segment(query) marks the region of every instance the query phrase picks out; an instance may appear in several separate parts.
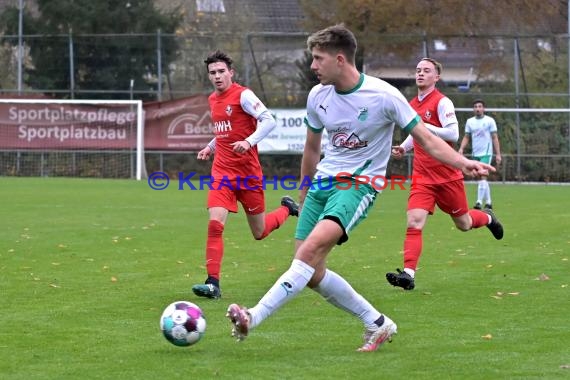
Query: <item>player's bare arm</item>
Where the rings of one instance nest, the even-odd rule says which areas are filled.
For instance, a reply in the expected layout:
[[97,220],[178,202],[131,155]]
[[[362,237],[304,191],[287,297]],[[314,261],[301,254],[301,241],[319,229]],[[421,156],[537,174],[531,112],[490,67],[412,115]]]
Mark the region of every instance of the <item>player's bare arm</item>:
[[458,153],[463,155],[464,154],[464,150],[467,145],[468,145],[469,141],[469,135],[470,134],[466,133],[463,138],[461,142],[460,147],[458,151]]
[[416,127],[412,129],[411,134],[416,141],[431,155],[435,158],[444,163],[460,169],[465,174],[476,178],[482,176],[488,176],[490,172],[495,172],[495,168],[490,165],[475,161],[469,160],[454,150],[441,139],[430,133],[421,122]]
[[[301,165],[301,179],[312,178],[316,172],[316,167],[320,159],[321,149],[321,141],[322,135],[313,131],[309,128],[307,128],[307,134]],[[305,187],[300,189],[299,196],[299,202],[302,204],[309,189]]]
[[495,158],[497,165],[500,165],[502,160],[502,156],[501,156],[499,139],[497,133],[492,133],[492,138],[493,146],[495,153]]

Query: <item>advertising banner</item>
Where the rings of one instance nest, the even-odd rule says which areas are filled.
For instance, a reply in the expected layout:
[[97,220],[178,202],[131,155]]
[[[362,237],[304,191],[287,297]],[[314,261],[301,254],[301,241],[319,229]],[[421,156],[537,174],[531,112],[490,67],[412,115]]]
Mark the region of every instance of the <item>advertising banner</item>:
[[132,110],[129,105],[84,104],[26,103],[0,103],[0,149],[43,149],[47,150],[64,149],[128,149],[136,146],[136,110]]
[[214,137],[208,102],[206,95],[197,95],[175,100],[151,103],[145,103],[143,107],[145,114],[145,150],[161,150],[200,151]]
[[[109,149],[136,149],[136,111],[129,105],[95,104],[17,103],[0,103],[0,149],[34,150]],[[143,104],[144,114],[144,149],[148,151],[181,151],[196,152],[203,148],[214,137],[207,95],[198,95],[169,101],[147,103]],[[303,152],[306,135],[306,126],[304,122],[306,111],[302,109],[271,109],[277,124],[275,129],[258,144],[259,153],[288,153],[299,154]],[[326,140],[326,131],[323,135],[323,145]]]

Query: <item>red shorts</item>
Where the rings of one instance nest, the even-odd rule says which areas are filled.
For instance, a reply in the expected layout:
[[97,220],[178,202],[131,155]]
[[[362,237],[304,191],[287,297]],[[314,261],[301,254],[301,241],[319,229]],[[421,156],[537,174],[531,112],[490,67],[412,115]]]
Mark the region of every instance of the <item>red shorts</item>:
[[237,181],[213,181],[208,191],[207,202],[207,208],[218,207],[222,207],[233,213],[237,213],[238,209],[238,200],[242,205],[246,214],[255,215],[265,212],[265,208],[264,193],[262,181],[254,181],[250,179],[245,185],[243,180]]
[[453,217],[458,217],[467,213],[469,209],[464,186],[463,180],[457,180],[455,181],[439,184],[418,184],[412,183],[407,209],[422,209],[427,211],[432,215],[436,205],[444,212]]

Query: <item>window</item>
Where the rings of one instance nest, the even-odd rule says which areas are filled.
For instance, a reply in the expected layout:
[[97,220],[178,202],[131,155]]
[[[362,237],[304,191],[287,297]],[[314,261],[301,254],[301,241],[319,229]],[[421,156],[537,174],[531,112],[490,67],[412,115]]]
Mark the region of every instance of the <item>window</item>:
[[225,13],[225,8],[223,0],[196,0],[197,12],[202,13]]
[[436,51],[445,51],[447,50],[447,46],[445,42],[441,40],[434,40],[434,47]]

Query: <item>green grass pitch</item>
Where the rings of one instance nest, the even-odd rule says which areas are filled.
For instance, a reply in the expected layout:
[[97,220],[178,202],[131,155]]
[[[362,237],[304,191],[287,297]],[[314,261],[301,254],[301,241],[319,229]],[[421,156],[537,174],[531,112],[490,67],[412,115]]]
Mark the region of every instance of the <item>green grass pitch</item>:
[[[460,379],[568,379],[570,373],[570,187],[491,184],[495,210],[505,228],[505,239],[496,242],[486,228],[464,233],[456,230],[448,217],[439,211],[429,219],[424,232],[424,252],[416,278],[416,289],[408,293],[385,282],[385,273],[401,266],[407,191],[386,191],[380,195],[368,219],[353,232],[348,244],[335,248],[329,257],[329,267],[343,275],[358,291],[398,323],[398,335],[376,353],[357,353],[363,330],[358,320],[331,306],[308,289],[255,329],[247,340],[238,344],[230,336],[230,326],[224,315],[228,304],[236,302],[252,307],[289,265],[293,254],[295,218],[261,242],[252,239],[243,212],[230,216],[226,229],[221,301],[199,299],[190,292],[191,285],[205,280],[203,261],[207,218],[204,191],[178,190],[172,185],[164,191],[152,191],[145,181],[73,179],[0,178],[0,379],[338,379],[353,378]],[[159,317],[164,307],[175,300],[187,300],[201,305],[209,324],[203,341],[189,348],[174,347],[159,332]],[[266,192],[268,210],[277,205],[284,190]],[[476,187],[468,184],[469,203],[473,203]]]

